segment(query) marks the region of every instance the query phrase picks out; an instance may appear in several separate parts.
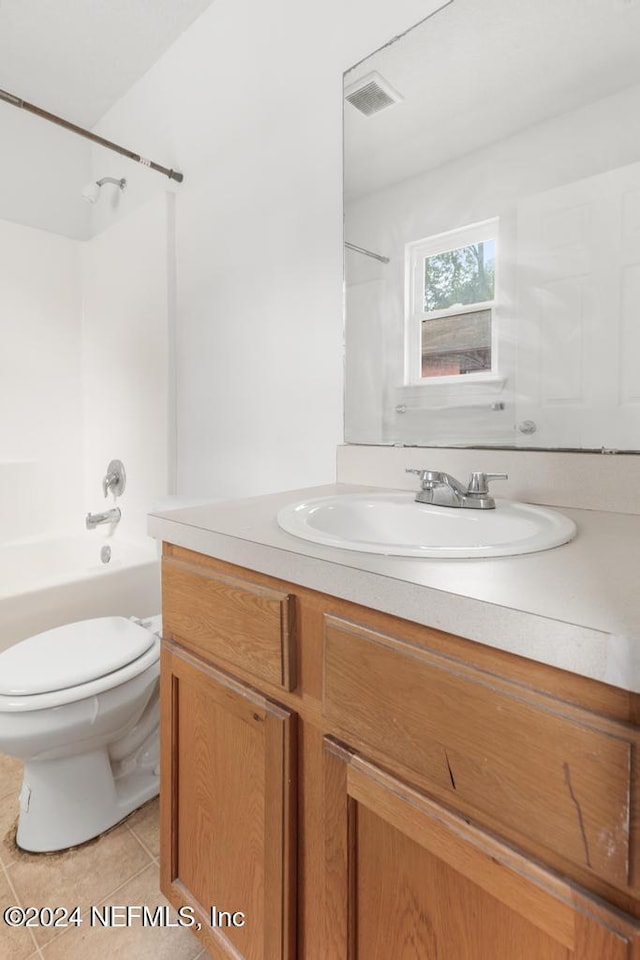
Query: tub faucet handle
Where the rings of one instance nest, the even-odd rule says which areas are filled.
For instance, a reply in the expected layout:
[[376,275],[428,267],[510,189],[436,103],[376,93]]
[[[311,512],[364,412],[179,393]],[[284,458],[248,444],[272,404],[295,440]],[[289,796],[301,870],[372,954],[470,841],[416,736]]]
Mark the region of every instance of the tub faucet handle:
[[126,477],[124,465],[120,460],[112,460],[109,464],[106,474],[103,479],[102,484],[104,496],[106,498],[110,489],[116,497],[121,496],[124,491],[126,484]]

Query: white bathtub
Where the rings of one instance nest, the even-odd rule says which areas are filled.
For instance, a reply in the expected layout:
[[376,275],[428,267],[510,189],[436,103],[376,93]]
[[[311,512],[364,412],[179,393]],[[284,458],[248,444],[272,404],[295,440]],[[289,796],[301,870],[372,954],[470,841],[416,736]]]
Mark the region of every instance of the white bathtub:
[[[90,534],[51,539],[32,539],[0,544],[0,652],[21,639],[42,631],[71,621],[107,615],[117,615],[146,617],[160,612],[160,565],[156,543],[150,539],[142,543],[121,542],[116,539],[96,539]],[[111,549],[110,563],[101,563],[100,549],[107,544]]]

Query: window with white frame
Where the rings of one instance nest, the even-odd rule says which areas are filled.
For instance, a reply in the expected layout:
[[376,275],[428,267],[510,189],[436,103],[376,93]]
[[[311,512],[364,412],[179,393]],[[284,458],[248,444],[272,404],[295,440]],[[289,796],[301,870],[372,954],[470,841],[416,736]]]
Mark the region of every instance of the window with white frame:
[[431,383],[445,378],[448,383],[455,377],[457,381],[485,379],[496,374],[496,334],[494,321],[498,219],[492,219],[424,239],[407,245],[406,252],[407,285],[406,382],[410,384]]

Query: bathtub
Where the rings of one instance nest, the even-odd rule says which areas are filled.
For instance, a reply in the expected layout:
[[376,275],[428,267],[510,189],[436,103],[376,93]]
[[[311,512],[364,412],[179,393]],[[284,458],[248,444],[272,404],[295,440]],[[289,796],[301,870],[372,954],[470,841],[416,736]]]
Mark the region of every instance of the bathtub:
[[[24,540],[0,544],[0,651],[28,636],[71,621],[107,615],[117,615],[146,617],[160,612],[160,565],[156,543],[150,539],[145,542],[119,542],[117,538],[105,539],[80,534],[76,536]],[[111,558],[107,564],[101,561],[101,548],[106,545],[111,548]]]

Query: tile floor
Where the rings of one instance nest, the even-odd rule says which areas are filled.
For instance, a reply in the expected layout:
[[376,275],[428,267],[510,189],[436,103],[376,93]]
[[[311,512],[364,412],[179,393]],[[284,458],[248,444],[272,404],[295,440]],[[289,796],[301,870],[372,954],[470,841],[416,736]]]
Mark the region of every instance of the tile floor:
[[[17,801],[22,775],[21,762],[0,754],[0,960],[156,960],[196,960],[205,957],[200,942],[185,928],[143,926],[139,920],[133,920],[130,926],[100,927],[96,921],[90,922],[89,906],[100,907],[103,915],[105,906],[146,906],[152,910],[167,903],[159,890],[158,875],[159,838],[157,800],[150,802],[114,830],[79,848],[59,854],[37,855],[27,854],[17,849],[13,840],[17,815]],[[14,904],[20,906],[79,906],[83,924],[65,929],[42,927],[28,929],[8,927],[1,917],[5,907]]]

